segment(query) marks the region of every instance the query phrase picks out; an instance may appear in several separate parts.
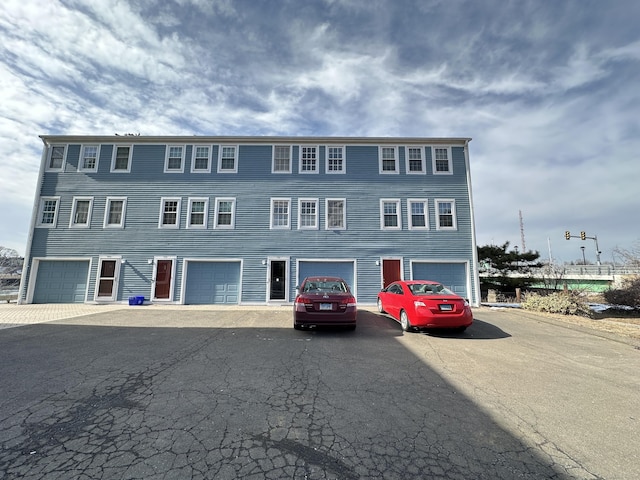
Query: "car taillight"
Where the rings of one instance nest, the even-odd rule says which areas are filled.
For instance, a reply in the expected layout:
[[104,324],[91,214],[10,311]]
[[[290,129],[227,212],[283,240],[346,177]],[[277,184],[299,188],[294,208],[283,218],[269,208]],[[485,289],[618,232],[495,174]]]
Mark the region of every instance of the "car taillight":
[[340,305],[349,306],[355,306],[356,302],[356,301],[355,297],[351,296],[350,297],[346,297],[342,299],[341,298]]
[[424,302],[420,301],[414,301],[414,306],[417,307],[426,307],[426,304]]
[[305,297],[297,297],[295,301],[299,304],[310,305],[314,304],[313,303],[312,299]]

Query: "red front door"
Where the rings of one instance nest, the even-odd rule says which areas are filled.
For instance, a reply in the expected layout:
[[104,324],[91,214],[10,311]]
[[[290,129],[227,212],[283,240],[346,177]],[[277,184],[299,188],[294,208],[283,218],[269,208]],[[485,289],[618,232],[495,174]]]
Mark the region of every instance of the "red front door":
[[383,259],[383,288],[387,287],[391,283],[398,280],[401,280],[400,261],[399,259]]
[[157,264],[155,290],[155,299],[170,299],[171,276],[172,272],[172,260],[158,260]]

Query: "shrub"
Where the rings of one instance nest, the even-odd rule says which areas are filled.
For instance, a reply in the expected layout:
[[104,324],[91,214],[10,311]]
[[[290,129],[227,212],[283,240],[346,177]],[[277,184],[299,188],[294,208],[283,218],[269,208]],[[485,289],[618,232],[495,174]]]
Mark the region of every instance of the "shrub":
[[605,301],[610,304],[617,305],[622,305],[632,307],[640,307],[640,276],[625,279],[622,284],[622,288],[618,289],[612,289],[604,292]]
[[523,309],[534,311],[570,315],[591,316],[591,311],[588,304],[576,293],[572,292],[556,292],[548,295],[542,295],[535,293],[527,293],[521,305]]

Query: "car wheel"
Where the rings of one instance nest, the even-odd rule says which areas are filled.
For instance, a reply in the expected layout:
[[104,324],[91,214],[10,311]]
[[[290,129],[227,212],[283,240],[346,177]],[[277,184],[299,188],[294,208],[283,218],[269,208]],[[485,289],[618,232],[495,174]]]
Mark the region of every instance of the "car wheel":
[[356,325],[348,325],[346,328],[346,330],[350,331],[354,331],[356,329]]
[[293,328],[294,326],[294,329],[298,330],[302,330],[302,328],[303,328],[301,324],[299,324],[294,321]]
[[379,313],[385,313],[382,302],[380,298],[378,298],[377,302],[377,306]]
[[463,327],[459,327],[455,329],[455,332],[458,333],[463,333],[467,328],[467,326],[461,326]]
[[407,314],[406,311],[402,310],[400,314],[400,322],[402,330],[406,332],[410,331],[412,328]]

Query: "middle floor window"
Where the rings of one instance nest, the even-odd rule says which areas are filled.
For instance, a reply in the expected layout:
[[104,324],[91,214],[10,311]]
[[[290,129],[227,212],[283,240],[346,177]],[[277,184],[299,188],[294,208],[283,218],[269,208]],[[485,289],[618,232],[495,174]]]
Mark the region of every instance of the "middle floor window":
[[181,198],[161,198],[161,207],[159,225],[160,228],[179,228],[179,223]]
[[189,218],[187,228],[206,228],[207,224],[208,198],[189,198]]
[[271,201],[271,219],[270,224],[272,229],[290,229],[290,221],[291,199],[287,198],[273,198]]
[[235,225],[235,198],[216,198],[216,212],[214,228],[233,229]]
[[298,210],[298,229],[318,229],[318,199],[299,199]]
[[400,199],[383,199],[380,201],[381,219],[381,229],[394,229],[396,230],[401,229],[400,214]]
[[326,199],[326,224],[325,228],[328,230],[342,230],[346,229],[346,199]]

